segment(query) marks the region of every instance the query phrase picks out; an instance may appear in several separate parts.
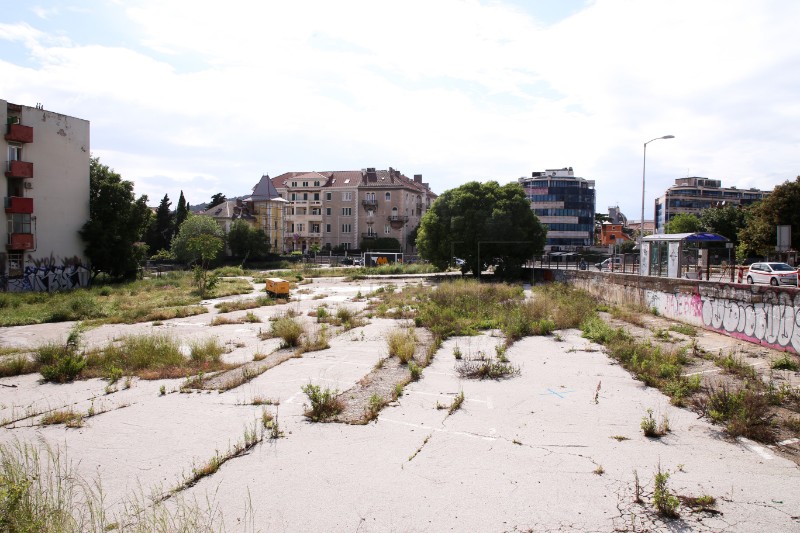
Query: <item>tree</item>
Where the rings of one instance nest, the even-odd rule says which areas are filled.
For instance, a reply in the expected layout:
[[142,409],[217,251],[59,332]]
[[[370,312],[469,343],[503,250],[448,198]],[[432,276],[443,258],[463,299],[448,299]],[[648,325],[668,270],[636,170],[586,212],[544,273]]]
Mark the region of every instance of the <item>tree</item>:
[[174,223],[175,228],[179,228],[182,223],[184,222],[188,215],[189,211],[189,206],[186,201],[182,190],[181,189],[179,200],[176,209]]
[[665,233],[669,234],[686,233],[694,233],[702,230],[702,226],[700,220],[696,215],[684,213],[679,213],[666,224]]
[[775,188],[769,195],[759,202],[750,206],[746,213],[746,225],[739,233],[739,247],[737,251],[737,258],[741,260],[754,255],[761,256],[768,256],[775,251],[777,243],[777,225],[790,225],[792,231],[791,248],[795,250],[800,249],[800,201],[800,175],[793,181],[787,181]]
[[223,231],[213,218],[207,216],[197,215],[189,215],[181,226],[172,241],[171,250],[176,259],[181,262],[188,264],[194,264],[202,259],[196,249],[192,249],[189,245],[190,239],[204,234],[214,236],[224,240],[224,235]]
[[224,247],[224,240],[220,237],[207,233],[200,233],[189,238],[187,242],[187,251],[198,258],[198,263],[194,268],[194,281],[199,293],[200,297],[204,298],[209,290],[213,290],[217,283],[218,279],[216,275],[209,276],[208,271],[210,264],[220,253]]
[[471,182],[445,192],[438,198],[422,218],[416,242],[420,255],[439,268],[445,268],[452,260],[454,253],[465,260],[465,268],[478,277],[484,262],[499,259],[498,275],[514,275],[525,261],[542,251],[545,242],[546,230],[533,213],[522,188],[516,182],[501,186],[495,181],[485,183]]
[[745,217],[746,207],[729,205],[724,207],[716,207],[707,209],[703,211],[700,217],[701,225],[704,231],[720,234],[735,243],[739,240],[738,236],[740,231],[745,225]]
[[226,196],[222,193],[217,193],[212,196],[212,197],[208,206],[208,208],[210,208],[219,204],[226,201],[227,200]]
[[138,266],[134,252],[134,243],[141,241],[143,234],[149,223],[151,212],[147,205],[147,196],[143,195],[136,199],[133,192],[133,183],[122,179],[120,175],[99,162],[99,158],[94,157],[90,159],[90,217],[79,233],[87,246],[85,252],[92,265],[93,277],[102,272],[114,278],[122,278],[135,276]]
[[235,220],[228,234],[228,244],[234,257],[242,258],[243,265],[249,256],[262,257],[266,255],[269,251],[269,243],[264,232],[243,220]]
[[147,241],[150,248],[155,252],[169,248],[172,239],[176,228],[174,216],[170,209],[171,203],[167,194],[164,195],[156,211],[155,217],[151,221],[148,231]]

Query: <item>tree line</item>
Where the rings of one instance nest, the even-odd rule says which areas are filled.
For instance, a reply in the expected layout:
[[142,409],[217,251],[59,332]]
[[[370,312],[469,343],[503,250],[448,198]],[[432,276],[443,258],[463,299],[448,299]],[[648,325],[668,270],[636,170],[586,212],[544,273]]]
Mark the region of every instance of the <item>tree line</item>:
[[[86,244],[85,253],[91,264],[93,276],[103,273],[116,280],[135,276],[142,261],[148,257],[173,260],[207,269],[208,265],[219,259],[227,245],[233,256],[243,259],[264,257],[269,253],[269,243],[264,232],[241,220],[234,221],[227,235],[213,218],[192,214],[182,190],[176,209],[171,211],[171,203],[166,193],[155,212],[147,206],[148,198],[145,194],[135,198],[132,184],[94,157],[90,161],[90,215],[79,234]],[[210,206],[216,205],[226,200],[222,192],[212,196]]]

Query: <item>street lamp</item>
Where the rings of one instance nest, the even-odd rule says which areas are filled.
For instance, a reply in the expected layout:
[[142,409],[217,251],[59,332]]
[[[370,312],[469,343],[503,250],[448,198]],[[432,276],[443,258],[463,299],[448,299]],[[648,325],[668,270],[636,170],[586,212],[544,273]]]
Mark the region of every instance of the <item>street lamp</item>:
[[644,220],[645,198],[645,180],[646,158],[646,152],[647,144],[654,141],[662,139],[672,139],[675,137],[672,135],[667,135],[652,139],[644,143],[643,156],[642,188],[642,196],[641,213],[640,226],[639,241],[640,249],[642,241],[644,232]]

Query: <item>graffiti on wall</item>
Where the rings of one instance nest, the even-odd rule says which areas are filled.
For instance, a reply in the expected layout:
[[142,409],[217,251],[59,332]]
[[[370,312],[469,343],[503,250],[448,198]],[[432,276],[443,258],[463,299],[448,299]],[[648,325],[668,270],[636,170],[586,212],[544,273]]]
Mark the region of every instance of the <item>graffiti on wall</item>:
[[678,293],[674,294],[650,290],[645,290],[645,300],[649,308],[657,311],[664,316],[681,320],[737,338],[778,349],[800,353],[800,295],[765,287],[759,288],[755,295],[751,289],[728,285],[715,296],[709,295]]
[[72,289],[89,286],[91,278],[91,273],[89,268],[80,263],[79,259],[64,260],[60,265],[52,257],[41,260],[31,260],[32,264],[24,268],[22,276],[9,277],[1,276],[0,282],[7,292],[18,292],[33,291],[48,292]]

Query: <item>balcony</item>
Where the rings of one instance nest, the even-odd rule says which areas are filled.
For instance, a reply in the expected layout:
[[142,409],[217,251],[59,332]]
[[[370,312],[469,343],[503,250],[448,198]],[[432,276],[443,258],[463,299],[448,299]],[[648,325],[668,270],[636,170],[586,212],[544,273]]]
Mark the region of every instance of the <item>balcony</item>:
[[6,213],[29,214],[33,214],[33,198],[19,197],[5,197],[4,205]]
[[365,199],[361,201],[366,211],[376,211],[377,209],[378,201],[375,199]]
[[7,161],[7,169],[5,173],[6,177],[13,178],[33,178],[33,163],[15,160]]
[[363,233],[361,234],[363,239],[377,239],[378,237],[376,233]]
[[387,218],[392,228],[397,229],[401,228],[408,220],[409,217],[406,215],[389,215]]
[[33,128],[29,126],[24,126],[16,123],[14,124],[8,124],[7,132],[4,136],[5,140],[9,142],[26,143],[33,143]]
[[30,250],[34,249],[34,235],[31,233],[12,233],[8,235],[8,242],[6,246],[7,250]]

